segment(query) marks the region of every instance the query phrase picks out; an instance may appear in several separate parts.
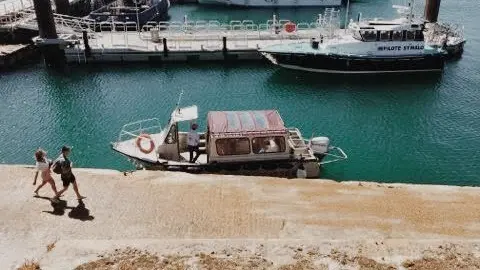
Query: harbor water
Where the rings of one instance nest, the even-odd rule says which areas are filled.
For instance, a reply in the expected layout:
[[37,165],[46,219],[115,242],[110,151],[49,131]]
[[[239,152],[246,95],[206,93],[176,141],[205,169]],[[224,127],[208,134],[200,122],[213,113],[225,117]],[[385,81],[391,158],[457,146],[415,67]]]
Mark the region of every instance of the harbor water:
[[[199,105],[200,127],[205,127],[205,118],[208,110],[225,110],[278,109],[287,125],[298,127],[306,138],[313,136],[329,136],[333,144],[340,146],[350,155],[347,161],[328,165],[323,169],[321,177],[339,180],[349,180],[462,185],[480,185],[480,43],[479,6],[472,0],[443,0],[439,17],[444,21],[463,24],[468,41],[462,59],[450,60],[443,72],[431,74],[363,75],[350,76],[313,74],[281,69],[265,63],[209,63],[154,65],[106,65],[71,67],[64,73],[49,71],[40,63],[23,67],[13,71],[0,73],[0,163],[13,164],[33,164],[33,151],[39,147],[46,149],[51,159],[55,158],[62,144],[72,145],[74,166],[128,170],[134,168],[125,158],[111,151],[110,142],[115,141],[123,124],[140,119],[157,117],[166,123],[180,92],[184,91],[182,105]],[[170,9],[172,20],[182,21],[184,13],[192,20],[245,20],[264,21],[275,12],[282,18],[288,18],[298,21],[311,21],[323,10],[311,8],[272,10],[268,9],[254,10],[241,8],[182,5]],[[393,17],[392,1],[378,0],[352,1],[351,14],[362,12],[364,17]]]

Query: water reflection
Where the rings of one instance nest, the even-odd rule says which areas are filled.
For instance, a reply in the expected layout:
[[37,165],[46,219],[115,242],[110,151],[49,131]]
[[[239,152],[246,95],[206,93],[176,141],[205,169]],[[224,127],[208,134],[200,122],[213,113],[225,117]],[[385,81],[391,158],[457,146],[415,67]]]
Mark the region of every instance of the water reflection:
[[279,68],[272,73],[267,83],[283,85],[308,86],[320,87],[324,86],[330,88],[335,85],[340,86],[342,85],[355,88],[357,86],[370,91],[385,91],[385,88],[396,89],[404,91],[418,91],[419,89],[431,89],[442,83],[443,73],[441,72],[413,73],[371,74],[335,74],[308,72]]

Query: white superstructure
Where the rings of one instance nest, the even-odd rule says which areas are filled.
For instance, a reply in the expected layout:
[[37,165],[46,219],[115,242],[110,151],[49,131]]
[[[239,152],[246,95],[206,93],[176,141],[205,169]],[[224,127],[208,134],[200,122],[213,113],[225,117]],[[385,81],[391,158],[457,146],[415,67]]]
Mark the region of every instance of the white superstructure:
[[206,4],[229,5],[241,6],[256,7],[288,7],[311,6],[339,6],[342,4],[342,0],[199,0],[198,2],[201,4]]

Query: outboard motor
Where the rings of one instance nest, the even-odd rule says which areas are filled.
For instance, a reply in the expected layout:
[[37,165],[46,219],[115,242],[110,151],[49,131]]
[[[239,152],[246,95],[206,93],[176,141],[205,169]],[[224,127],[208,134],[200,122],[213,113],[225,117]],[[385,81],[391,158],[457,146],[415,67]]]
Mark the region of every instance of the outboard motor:
[[328,152],[329,148],[329,138],[327,137],[315,137],[310,140],[308,145],[311,150],[313,151],[314,155],[318,157],[321,161]]

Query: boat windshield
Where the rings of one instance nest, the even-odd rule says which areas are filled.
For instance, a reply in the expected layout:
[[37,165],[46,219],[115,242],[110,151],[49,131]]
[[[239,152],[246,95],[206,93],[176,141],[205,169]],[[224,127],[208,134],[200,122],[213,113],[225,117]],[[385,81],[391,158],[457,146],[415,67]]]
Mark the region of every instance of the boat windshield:
[[352,34],[355,39],[366,42],[383,41],[423,41],[424,39],[423,30],[409,30],[411,31],[406,30],[384,31],[364,30],[358,31],[353,29]]
[[376,31],[364,31],[360,32],[360,33],[362,37],[362,40],[367,42],[376,41],[377,39],[377,35]]
[[358,40],[363,41],[362,36],[360,33],[361,32],[357,30],[353,30],[352,33],[353,37]]

